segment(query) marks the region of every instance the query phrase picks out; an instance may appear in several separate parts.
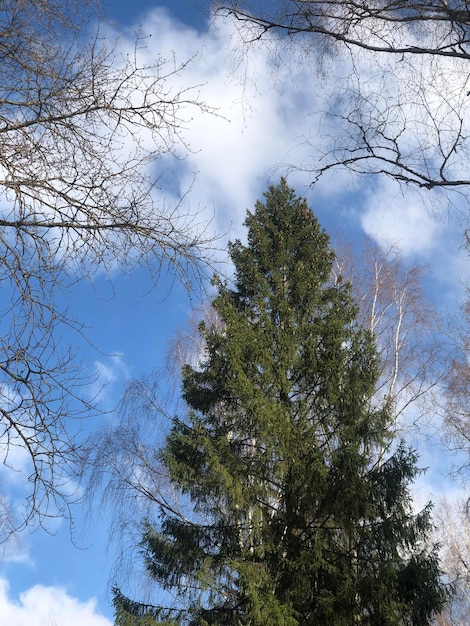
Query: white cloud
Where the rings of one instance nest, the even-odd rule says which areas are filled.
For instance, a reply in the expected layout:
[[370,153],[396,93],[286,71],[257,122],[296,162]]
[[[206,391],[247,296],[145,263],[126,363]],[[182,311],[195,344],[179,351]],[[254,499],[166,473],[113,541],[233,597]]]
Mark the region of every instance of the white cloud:
[[[93,382],[89,386],[88,392],[90,396],[94,401],[99,401],[101,405],[105,405],[111,401],[115,401],[116,397],[115,388],[116,383],[121,387],[130,377],[130,372],[126,364],[124,355],[116,353],[94,363],[94,373],[92,377]],[[120,397],[120,390],[116,396]]]
[[62,587],[48,587],[40,585],[36,585],[21,593],[17,600],[10,597],[8,581],[4,578],[0,578],[0,623],[10,626],[111,626],[111,622],[97,612],[95,598],[83,602],[72,596]]
[[443,225],[431,215],[422,198],[417,192],[409,189],[405,195],[397,184],[391,181],[387,181],[372,194],[368,195],[360,220],[363,230],[380,245],[387,246],[392,243],[399,248],[403,256],[416,255],[426,255],[434,248],[438,246]]
[[[200,99],[218,110],[218,117],[193,109],[183,136],[191,148],[183,161],[175,162],[165,157],[156,164],[162,176],[161,202],[165,197],[170,207],[178,192],[189,188],[196,172],[196,182],[187,200],[202,222],[213,219],[212,227],[219,233],[229,233],[231,238],[244,235],[241,226],[248,209],[265,189],[268,177],[274,180],[291,165],[295,168],[292,178],[300,192],[312,181],[309,169],[317,167],[320,157],[341,139],[344,129],[336,118],[323,115],[327,106],[342,92],[344,98],[336,104],[344,108],[351,71],[350,61],[345,57],[323,72],[311,71],[316,58],[298,51],[298,56],[293,59],[272,45],[253,45],[246,56],[241,51],[236,26],[228,20],[213,20],[203,34],[176,22],[164,10],[156,9],[145,19],[145,33],[151,34],[147,48],[140,50],[144,62],[150,63],[156,51],[167,59],[175,55],[176,64],[193,59],[175,80],[180,82],[174,90],[199,84]],[[324,208],[341,194],[354,192],[351,207],[366,232],[381,243],[394,241],[404,254],[427,256],[443,244],[441,237],[442,228],[423,201],[423,194],[413,189],[400,188],[393,181],[374,179],[375,196],[358,191],[358,183],[366,182],[364,178],[356,179],[340,168],[321,181],[318,188]],[[414,109],[420,104],[406,105],[401,108],[393,107],[400,119],[394,122],[389,112],[386,117],[389,124],[406,122],[410,126],[401,137],[411,154],[419,154],[424,145],[434,145],[436,130],[429,115],[422,122]],[[458,85],[453,87],[451,102],[441,74],[440,83],[426,97],[420,114],[432,113],[439,122],[438,131],[447,132],[443,125],[448,118],[446,106],[462,112]],[[361,88],[378,96],[377,107],[385,107],[404,97],[398,79],[388,85],[385,95],[379,68],[371,69],[367,57],[361,65],[360,74],[365,81]],[[400,66],[400,78],[405,86],[412,78],[412,68]],[[432,86],[434,67],[422,69]],[[132,45],[130,40],[123,40],[122,45]]]
[[[155,175],[163,174],[161,200],[165,197],[169,207],[176,201],[178,191],[184,191],[190,187],[196,172],[197,176],[193,191],[187,199],[200,216],[208,221],[214,216],[214,226],[220,234],[232,230],[231,237],[238,236],[247,210],[266,188],[266,179],[271,173],[276,180],[279,174],[272,169],[292,161],[301,162],[314,152],[312,145],[304,146],[305,139],[319,132],[311,111],[320,108],[319,99],[324,99],[324,89],[318,89],[319,77],[306,65],[298,64],[293,72],[291,67],[280,64],[276,53],[264,46],[253,48],[248,59],[237,51],[237,33],[235,25],[228,20],[214,20],[204,34],[170,20],[166,12],[156,8],[145,20],[145,34],[151,34],[146,48],[141,50],[142,62],[150,65],[156,52],[166,59],[175,56],[176,65],[192,59],[181,74],[172,78],[172,92],[199,84],[199,99],[216,110],[216,116],[189,107],[186,112],[191,118],[182,132],[190,150],[181,149],[186,158],[179,163],[165,157],[156,163]],[[122,46],[132,46],[130,39],[120,41]]]

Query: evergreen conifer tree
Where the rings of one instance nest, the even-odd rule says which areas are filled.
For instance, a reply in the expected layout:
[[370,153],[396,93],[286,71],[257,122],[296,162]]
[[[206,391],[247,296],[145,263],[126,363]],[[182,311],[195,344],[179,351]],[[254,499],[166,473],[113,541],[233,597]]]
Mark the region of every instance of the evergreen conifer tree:
[[[150,607],[133,602],[115,592],[117,625],[158,623],[167,625],[222,626],[424,626],[445,601],[436,551],[426,545],[431,524],[429,507],[414,515],[409,487],[418,472],[415,453],[393,442],[388,430],[391,418],[387,402],[378,408],[374,393],[380,370],[372,336],[358,325],[349,285],[331,276],[334,257],[328,238],[305,201],[283,181],[271,187],[246,220],[248,243],[234,242],[229,248],[236,272],[233,286],[217,282],[218,292],[213,304],[221,323],[199,327],[207,349],[198,368],[187,366],[183,373],[183,396],[189,409],[187,418],[175,419],[161,455],[175,488],[192,504],[193,516],[190,520],[162,507],[159,523],[147,523],[143,544],[148,571],[160,587],[175,594],[175,607]],[[383,449],[393,450],[386,458]]]

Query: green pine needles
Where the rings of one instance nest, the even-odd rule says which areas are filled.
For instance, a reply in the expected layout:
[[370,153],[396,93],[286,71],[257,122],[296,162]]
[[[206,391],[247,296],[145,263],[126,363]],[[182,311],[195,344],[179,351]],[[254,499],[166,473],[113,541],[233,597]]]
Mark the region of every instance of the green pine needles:
[[233,243],[229,250],[236,270],[233,286],[218,282],[218,294],[212,303],[221,323],[199,327],[207,351],[198,368],[186,367],[183,373],[183,396],[189,410],[187,417],[175,419],[160,457],[176,489],[194,508],[191,520],[162,507],[158,524],[148,524],[143,539],[147,570],[161,589],[174,593],[174,607],[148,607],[131,602],[116,591],[116,623],[122,626],[153,624],[200,626],[422,626],[429,623],[446,599],[435,548],[427,546],[431,524],[429,507],[414,515],[409,487],[417,474],[416,455],[403,445],[393,444],[388,428],[392,420],[388,403],[378,407],[374,396],[380,369],[372,336],[356,323],[357,309],[351,297],[349,285],[332,276],[333,256],[328,237],[305,202],[283,181],[271,187],[246,220],[249,244]]

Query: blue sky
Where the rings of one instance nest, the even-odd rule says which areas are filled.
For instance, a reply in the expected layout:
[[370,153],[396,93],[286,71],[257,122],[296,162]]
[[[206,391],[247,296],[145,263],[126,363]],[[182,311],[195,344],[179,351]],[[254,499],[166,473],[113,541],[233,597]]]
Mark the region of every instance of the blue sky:
[[[192,149],[181,162],[161,160],[155,173],[172,182],[161,190],[162,197],[172,199],[176,188],[187,189],[196,173],[194,187],[186,202],[214,231],[224,235],[218,244],[223,247],[228,237],[243,236],[242,222],[246,211],[262,193],[268,181],[275,181],[288,163],[302,163],[312,149],[304,143],[319,128],[315,112],[320,78],[307,65],[296,67],[295,73],[277,66],[268,49],[252,50],[248,63],[237,53],[235,29],[228,23],[209,24],[209,17],[198,8],[210,3],[196,0],[110,2],[109,13],[122,47],[130,46],[132,35],[141,24],[144,32],[152,35],[142,56],[150,60],[156,52],[182,61],[193,58],[183,77],[188,85],[200,85],[199,91],[207,103],[218,108],[219,116],[195,114],[186,131]],[[21,535],[18,545],[9,546],[0,570],[0,622],[13,626],[28,625],[106,626],[113,619],[108,586],[113,566],[113,547],[108,549],[108,512],[99,508],[86,520],[84,506],[76,508],[73,541],[66,521],[52,526],[50,535],[41,529]],[[452,307],[461,295],[461,282],[467,274],[468,263],[462,247],[462,222],[448,217],[444,208],[433,215],[415,192],[405,192],[390,181],[359,181],[339,172],[321,182],[312,192],[307,175],[293,172],[288,180],[303,194],[307,195],[320,220],[331,233],[342,228],[352,240],[365,232],[380,244],[395,243],[406,258],[428,264],[427,284],[431,296],[438,293],[441,305]],[[127,276],[113,275],[112,286],[104,277],[97,274],[94,285],[80,284],[67,297],[71,313],[88,327],[87,335],[98,350],[80,344],[85,371],[98,372],[105,386],[102,396],[103,407],[114,408],[129,378],[141,376],[163,364],[169,340],[191,313],[191,304],[184,290],[177,285],[170,289],[170,280],[163,274],[157,288],[151,290],[144,269]],[[431,491],[440,491],[441,472],[434,467],[426,484]]]

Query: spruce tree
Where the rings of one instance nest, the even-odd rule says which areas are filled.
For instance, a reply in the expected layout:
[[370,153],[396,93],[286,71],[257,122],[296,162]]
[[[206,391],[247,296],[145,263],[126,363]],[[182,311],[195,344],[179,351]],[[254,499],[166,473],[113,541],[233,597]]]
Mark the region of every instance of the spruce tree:
[[380,371],[372,336],[357,324],[357,308],[351,297],[349,285],[332,276],[334,257],[328,237],[305,202],[282,179],[278,186],[272,186],[247,217],[248,245],[237,241],[229,247],[236,274],[232,286],[218,280],[214,307],[221,323],[199,326],[206,350],[198,368],[183,368],[183,395],[189,415],[175,419],[160,455],[174,486],[193,510],[190,520],[162,506],[159,523],[147,523],[142,543],[148,571],[160,588],[176,594],[175,607],[150,607],[132,602],[116,591],[117,624],[161,624],[213,626],[399,626],[428,624],[445,600],[436,551],[426,545],[431,525],[429,506],[417,514],[412,513],[410,485],[418,473],[416,453],[393,441],[388,429],[392,418],[387,402],[378,407],[374,394]]

